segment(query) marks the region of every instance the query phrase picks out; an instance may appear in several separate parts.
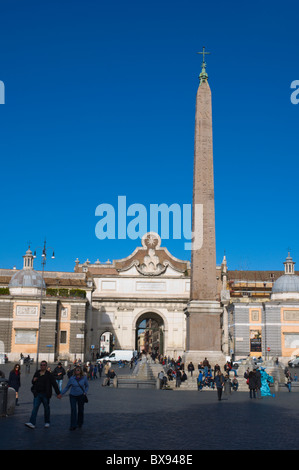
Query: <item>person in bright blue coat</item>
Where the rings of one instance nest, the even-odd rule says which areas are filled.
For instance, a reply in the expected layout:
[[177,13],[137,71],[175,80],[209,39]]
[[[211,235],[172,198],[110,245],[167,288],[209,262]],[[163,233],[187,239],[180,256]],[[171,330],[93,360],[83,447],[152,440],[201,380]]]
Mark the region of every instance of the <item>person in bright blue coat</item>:
[[262,397],[266,396],[270,396],[274,397],[275,395],[272,394],[270,390],[269,383],[273,383],[274,381],[273,377],[267,374],[266,370],[263,367],[260,369],[261,373],[261,395]]
[[71,415],[71,423],[70,430],[75,430],[77,426],[80,428],[82,427],[84,419],[84,411],[85,395],[87,394],[89,387],[87,378],[84,374],[80,366],[76,366],[74,370],[74,374],[70,378],[66,386],[61,393],[62,396],[71,388],[69,396],[70,397]]
[[203,375],[201,370],[200,369],[199,374],[197,379],[198,391],[201,391],[203,387]]

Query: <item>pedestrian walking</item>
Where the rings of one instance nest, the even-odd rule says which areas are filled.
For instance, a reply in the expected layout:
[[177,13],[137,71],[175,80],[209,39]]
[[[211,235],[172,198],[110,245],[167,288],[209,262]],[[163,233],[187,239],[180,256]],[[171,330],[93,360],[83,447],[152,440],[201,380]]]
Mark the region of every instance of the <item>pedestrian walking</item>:
[[63,389],[61,394],[62,396],[70,389],[69,397],[70,401],[71,413],[71,419],[70,430],[75,430],[77,426],[80,428],[82,427],[84,419],[84,405],[87,399],[86,397],[89,387],[87,377],[83,373],[81,366],[76,366],[74,370],[74,374],[69,380],[65,388]]
[[89,366],[89,370],[87,376],[88,380],[92,380],[93,376],[93,370],[94,368],[92,363],[90,363]]
[[291,388],[292,378],[290,374],[288,374],[285,378],[285,384],[289,391],[290,392],[291,392]]
[[231,393],[232,383],[230,379],[229,374],[227,374],[224,379],[224,394],[226,395],[230,395]]
[[251,371],[250,370],[248,378],[248,382],[250,393],[250,398],[256,398],[256,390],[257,384],[256,371],[255,369]]
[[262,387],[261,380],[261,373],[259,369],[257,369],[256,372],[256,395],[258,399],[261,399],[261,385]]
[[57,366],[53,371],[53,375],[56,381],[59,388],[60,392],[62,391],[62,386],[63,378],[66,373],[65,369],[62,367],[62,363],[60,362],[58,362]]
[[19,364],[15,364],[15,365],[12,371],[10,372],[8,382],[8,386],[14,389],[16,393],[16,398],[15,405],[18,406],[19,404],[18,402],[19,396],[18,392],[21,385],[20,377],[21,373],[21,368]]
[[222,392],[224,384],[224,377],[220,370],[219,370],[216,375],[214,379],[214,382],[216,386],[218,399],[220,401],[222,396]]
[[98,367],[99,377],[101,378],[102,375],[103,365],[101,361],[98,363]]
[[181,377],[182,375],[180,370],[179,367],[176,371],[176,388],[179,388],[181,384]]
[[26,367],[26,373],[28,373],[29,375],[30,371],[30,367],[31,359],[29,354],[24,360],[24,363]]
[[32,382],[32,386],[31,390],[34,396],[33,404],[33,408],[29,422],[24,424],[28,427],[34,429],[36,424],[36,420],[39,408],[42,403],[44,407],[44,414],[45,426],[46,428],[50,426],[50,401],[52,394],[52,388],[53,388],[58,398],[62,398],[56,381],[52,374],[47,369],[47,362],[43,360],[40,364],[40,370],[36,371],[33,377]]
[[199,374],[197,380],[198,391],[202,391],[203,385],[203,374],[201,370],[200,369]]
[[93,369],[93,378],[94,380],[97,379],[97,374],[98,368],[97,364],[94,364]]
[[104,380],[103,384],[106,385],[108,381],[109,377],[110,363],[108,362],[106,362],[104,366],[105,379]]
[[188,372],[190,372],[192,378],[193,376],[194,366],[192,362],[191,361],[188,365]]

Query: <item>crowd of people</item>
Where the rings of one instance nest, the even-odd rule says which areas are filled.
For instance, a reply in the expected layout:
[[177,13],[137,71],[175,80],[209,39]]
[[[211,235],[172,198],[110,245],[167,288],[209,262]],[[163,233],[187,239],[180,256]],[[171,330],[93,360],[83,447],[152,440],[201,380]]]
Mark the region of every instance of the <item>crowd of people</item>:
[[[224,366],[222,372],[220,366],[216,363],[213,368],[206,357],[204,360],[197,365],[198,374],[196,374],[198,391],[202,391],[205,387],[217,390],[219,399],[221,399],[222,389],[225,394],[230,394],[234,391],[237,391],[239,387],[238,376],[238,370],[231,361],[227,361]],[[158,358],[159,363],[167,368],[166,375],[160,372],[159,376],[161,383],[161,388],[167,388],[168,382],[175,381],[175,386],[178,387],[190,377],[193,377],[195,370],[196,369],[191,361],[186,367],[181,357],[176,360],[164,356]],[[257,364],[253,361],[253,369],[245,371],[244,378],[248,386],[250,398],[261,398],[261,372]],[[286,366],[285,371],[285,385],[291,393],[292,383],[299,381],[296,372],[293,377]]]
[[[224,366],[224,373],[222,373],[219,364],[215,364],[213,368],[206,357],[204,361],[200,362],[197,367],[198,371],[197,380],[197,385],[198,391],[202,391],[204,387],[214,389],[223,388],[225,393],[231,393],[232,390],[237,392],[239,385],[237,375],[237,369],[234,369],[231,362],[227,362]],[[188,378],[188,376],[192,378],[195,372],[195,366],[191,361],[186,368],[180,356],[176,361],[172,360],[166,362],[167,369],[167,378],[169,382],[175,380],[176,387],[180,387],[181,383],[185,382]],[[219,376],[221,379],[221,385],[220,387]],[[162,362],[163,365],[166,364]]]
[[[71,411],[71,431],[82,426],[84,415],[84,403],[88,402],[87,395],[89,387],[88,382],[105,376],[101,386],[109,386],[117,376],[110,363],[99,361],[95,363],[87,362],[83,364],[80,359],[64,368],[60,361],[52,371],[45,360],[41,362],[40,369],[36,371],[33,377],[31,390],[34,397],[32,414],[26,426],[34,429],[38,410],[42,403],[44,407],[45,427],[50,427],[50,411],[49,402],[52,395],[52,388],[59,399],[69,391]],[[207,358],[198,364],[196,373],[194,364],[190,362],[186,367],[180,356],[175,360],[165,356],[142,354],[132,358],[130,365],[131,369],[139,360],[153,361],[162,365],[163,369],[158,375],[162,388],[167,388],[170,381],[175,381],[175,387],[180,387],[183,382],[196,375],[197,387],[198,391],[202,391],[206,387],[217,391],[218,400],[221,400],[222,392],[227,395],[239,389],[237,368],[234,368],[232,362],[227,361],[222,370],[217,362],[212,368]],[[259,370],[257,366],[251,370],[247,369],[243,375],[248,385],[250,398],[261,398],[262,378],[263,369]],[[14,388],[16,395],[16,406],[19,406],[19,391],[21,384],[21,365],[17,363],[9,373],[8,386]],[[286,367],[285,372],[285,384],[290,393],[292,381],[297,381],[297,374],[292,378],[290,371]],[[63,389],[64,377],[68,380],[66,385]],[[5,375],[0,372],[1,378]],[[30,359],[26,362],[30,364]]]

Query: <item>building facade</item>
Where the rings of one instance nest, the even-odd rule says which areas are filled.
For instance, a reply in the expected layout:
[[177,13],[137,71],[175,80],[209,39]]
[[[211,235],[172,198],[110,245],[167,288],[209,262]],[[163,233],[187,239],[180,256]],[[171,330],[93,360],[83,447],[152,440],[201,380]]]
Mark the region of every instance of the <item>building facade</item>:
[[16,361],[20,359],[21,355],[36,358],[39,353],[39,358],[52,362],[58,358],[83,358],[85,350],[86,311],[88,310],[91,289],[87,285],[86,276],[81,274],[54,272],[38,272],[33,269],[34,257],[29,247],[24,257],[23,270],[14,270],[0,269],[0,353],[6,353],[10,361]]
[[[30,248],[23,257],[23,270],[0,269],[0,353],[6,353],[11,361],[19,361],[20,355],[43,359],[52,362],[58,360],[92,360],[103,352],[109,353],[112,349],[131,349],[141,351],[155,352],[172,357],[185,356],[187,341],[187,308],[190,296],[190,262],[177,259],[161,246],[160,236],[151,232],[144,235],[141,244],[126,258],[105,263],[76,262],[74,272],[42,272],[34,270],[34,259]],[[277,357],[284,360],[299,353],[299,278],[295,273],[293,260],[289,255],[284,263],[285,271],[228,271],[225,256],[221,265],[216,268],[217,297],[222,307],[221,323],[222,339],[221,347],[224,355],[236,358],[248,356]]]
[[243,272],[237,271],[229,273],[230,300],[226,308],[228,313],[229,351],[237,357],[243,357],[249,355],[268,357],[277,357],[284,360],[299,354],[299,277],[295,274],[294,263],[289,254],[284,264],[285,271]]

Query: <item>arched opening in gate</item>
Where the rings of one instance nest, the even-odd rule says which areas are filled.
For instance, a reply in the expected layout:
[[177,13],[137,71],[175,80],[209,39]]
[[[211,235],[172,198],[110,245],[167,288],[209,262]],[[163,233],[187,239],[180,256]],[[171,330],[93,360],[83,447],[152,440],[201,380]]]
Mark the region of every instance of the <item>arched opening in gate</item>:
[[135,347],[137,351],[141,353],[144,351],[150,354],[164,354],[164,322],[161,316],[156,313],[152,312],[147,312],[140,316],[136,323],[136,342]]
[[114,350],[115,342],[115,338],[114,334],[109,331],[106,331],[101,334],[99,341],[99,353],[100,357],[102,357],[108,355]]

